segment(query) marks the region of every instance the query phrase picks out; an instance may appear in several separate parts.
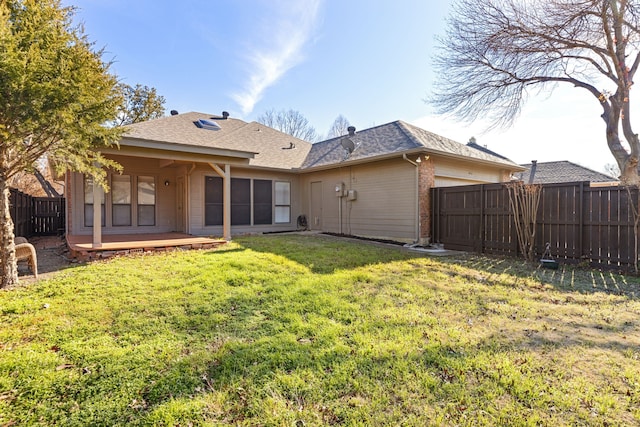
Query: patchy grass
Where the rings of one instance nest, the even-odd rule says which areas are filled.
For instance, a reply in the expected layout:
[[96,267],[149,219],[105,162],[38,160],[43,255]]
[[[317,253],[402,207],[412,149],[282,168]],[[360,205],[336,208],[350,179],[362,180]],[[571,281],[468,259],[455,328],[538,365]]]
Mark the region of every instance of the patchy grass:
[[215,251],[195,251],[116,259],[67,270],[48,280],[0,294],[0,425],[162,425],[475,425],[636,425],[640,423],[640,308],[638,279],[586,270],[535,270],[519,262],[472,256],[441,259],[420,256],[392,248],[315,236],[275,236],[246,237]]

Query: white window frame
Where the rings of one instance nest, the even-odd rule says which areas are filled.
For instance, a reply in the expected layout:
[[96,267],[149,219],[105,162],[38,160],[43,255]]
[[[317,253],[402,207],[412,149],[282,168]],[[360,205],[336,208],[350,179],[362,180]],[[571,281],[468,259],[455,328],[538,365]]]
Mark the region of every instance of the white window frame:
[[[136,224],[141,227],[156,226],[157,199],[157,190],[156,177],[149,175],[138,175],[136,178],[136,209],[137,217]],[[141,207],[153,207],[153,219],[151,224],[141,224],[141,219],[143,216],[140,212]],[[140,184],[150,184],[151,195],[147,195],[153,198],[152,203],[147,203],[144,196],[141,195],[144,189]]]
[[291,223],[291,183],[288,181],[274,181],[274,224],[280,224]]
[[[133,193],[132,186],[133,182],[132,175],[124,174],[120,175],[112,175],[111,180],[111,203],[112,217],[111,221],[113,227],[123,227],[132,226],[133,222]],[[123,207],[128,205],[129,217],[127,223],[115,223],[117,216],[115,213],[115,209],[119,207]],[[123,190],[128,190],[124,194],[124,199],[115,201],[114,195],[117,195],[115,191],[119,190],[117,182],[129,184],[127,189],[125,186],[122,187]]]
[[[83,225],[89,228],[93,228],[93,211],[94,207],[93,190],[94,181],[92,176],[83,175],[83,204],[84,208],[83,212],[84,216],[84,220]],[[105,192],[101,191],[101,226],[104,227],[106,223],[105,214],[106,211],[105,206]],[[91,206],[91,211],[87,210],[89,206]]]

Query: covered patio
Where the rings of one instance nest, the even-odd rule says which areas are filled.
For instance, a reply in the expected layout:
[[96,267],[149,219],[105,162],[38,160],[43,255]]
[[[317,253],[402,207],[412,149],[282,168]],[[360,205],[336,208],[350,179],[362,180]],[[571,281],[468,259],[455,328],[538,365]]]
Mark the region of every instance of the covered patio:
[[101,245],[95,245],[91,235],[67,235],[67,244],[73,257],[82,260],[108,258],[116,255],[160,251],[199,249],[211,249],[227,242],[223,239],[193,236],[188,234],[171,232],[171,233],[138,234],[102,235]]

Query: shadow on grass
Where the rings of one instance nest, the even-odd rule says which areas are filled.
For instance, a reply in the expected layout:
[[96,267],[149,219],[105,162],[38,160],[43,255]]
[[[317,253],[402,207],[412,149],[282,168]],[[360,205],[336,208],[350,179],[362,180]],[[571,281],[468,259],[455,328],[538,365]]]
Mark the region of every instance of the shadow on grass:
[[227,254],[240,253],[244,252],[248,249],[244,247],[237,248],[233,248],[221,247],[213,250],[205,250],[204,253],[208,256],[216,256],[222,253]]
[[557,290],[562,292],[595,293],[602,293],[623,296],[633,299],[640,299],[640,278],[634,276],[621,274],[611,271],[604,271],[586,268],[576,265],[561,264],[557,270],[543,268],[537,264],[531,264],[521,260],[486,256],[468,255],[462,265],[487,272],[492,275],[506,274],[534,280],[542,285],[550,285]]
[[[248,419],[267,421],[263,418],[272,415],[265,411],[270,407],[289,408],[290,413],[300,417],[305,412],[317,412],[316,417],[331,425],[347,422],[380,421],[389,406],[402,407],[403,417],[414,411],[416,416],[423,416],[424,404],[434,400],[445,402],[451,398],[451,384],[462,390],[466,387],[464,378],[475,355],[457,351],[446,345],[430,345],[425,348],[407,348],[401,353],[374,348],[361,348],[350,339],[351,330],[329,341],[320,337],[300,337],[283,333],[272,335],[266,331],[255,331],[259,337],[240,340],[228,337],[214,343],[211,356],[205,366],[187,366],[183,361],[169,367],[158,380],[143,390],[142,397],[149,406],[148,410],[165,405],[176,398],[185,398],[211,392],[225,394],[225,422],[232,424],[244,422]],[[407,382],[407,378],[424,378],[415,382]],[[400,422],[401,418],[388,420],[393,424]],[[272,403],[260,406],[266,400]],[[523,409],[528,402],[522,401]]]
[[37,250],[38,279],[36,279],[26,260],[18,262],[18,276],[21,283],[33,283],[39,280],[46,279],[59,272],[66,271],[76,268],[82,264],[71,262],[61,253],[60,248],[49,248],[43,249],[41,248]]
[[[508,401],[514,416],[526,417],[534,411],[544,415],[551,406],[566,409],[568,415],[588,423],[607,420],[607,413],[584,413],[584,418],[579,417],[580,401],[562,398],[562,367],[550,366],[545,357],[536,358],[536,354],[545,354],[551,347],[568,351],[580,351],[584,346],[629,351],[638,349],[616,339],[580,341],[565,339],[571,334],[570,325],[554,337],[542,337],[536,332],[524,331],[514,347],[513,338],[496,335],[474,345],[447,344],[430,339],[427,325],[422,346],[388,346],[387,339],[362,345],[350,337],[365,332],[356,325],[344,325],[339,333],[332,337],[324,337],[320,334],[287,332],[291,328],[280,326],[286,330],[274,331],[268,319],[250,333],[242,336],[221,337],[213,342],[206,360],[194,358],[203,364],[190,367],[187,359],[168,367],[161,377],[143,391],[143,398],[151,407],[160,406],[177,397],[186,397],[215,391],[225,394],[225,420],[231,424],[243,422],[252,417],[259,418],[269,405],[257,406],[266,399],[277,402],[292,412],[317,411],[324,422],[332,424],[362,421],[362,416],[380,417],[391,416],[385,408],[396,406],[406,416],[414,411],[416,416],[422,416],[425,405],[436,402],[448,420],[467,420],[467,414],[480,413],[496,402],[489,412],[498,413]],[[236,313],[232,321],[238,328],[250,322],[251,310]],[[398,326],[409,329],[416,326],[407,324]],[[388,422],[400,422],[399,418],[389,418]],[[358,413],[360,404],[366,412]],[[586,324],[577,326],[588,328],[593,326]]]
[[[334,288],[320,289],[312,283],[303,285],[295,292],[279,292],[293,283],[253,283],[242,276],[223,292],[216,292],[218,283],[206,280],[189,285],[189,280],[211,264],[195,262],[183,267],[184,275],[175,270],[177,286],[172,283],[142,291],[127,290],[132,300],[105,318],[109,330],[93,337],[95,343],[105,343],[104,353],[72,357],[86,345],[73,342],[47,345],[46,356],[70,355],[56,364],[66,373],[76,372],[77,380],[61,379],[52,404],[64,407],[72,396],[78,402],[77,419],[86,423],[94,409],[104,425],[186,425],[203,417],[198,412],[191,418],[151,419],[198,397],[209,404],[218,421],[230,424],[250,424],[270,415],[268,401],[276,402],[270,409],[285,408],[293,416],[311,412],[328,424],[356,424],[368,416],[379,425],[402,424],[387,408],[398,407],[402,414],[422,417],[427,407],[433,407],[449,416],[447,424],[468,423],[467,412],[473,418],[490,406],[493,413],[518,414],[525,420],[532,410],[544,415],[550,407],[565,408],[573,418],[578,408],[558,399],[565,394],[557,385],[563,378],[563,367],[549,369],[544,353],[551,347],[581,353],[583,347],[635,351],[622,337],[626,330],[637,329],[637,322],[607,325],[586,320],[564,324],[562,317],[545,330],[524,320],[515,326],[516,336],[495,333],[471,343],[449,337],[449,333],[466,330],[466,320],[453,319],[448,327],[429,320],[416,325],[412,319],[392,321],[379,314],[371,301],[389,297],[377,294],[386,283],[371,283],[357,299],[353,293],[339,294]],[[242,247],[203,252],[208,257],[223,253],[234,254],[251,250],[285,257],[319,274],[421,256],[365,244],[306,236],[256,237],[236,240]],[[482,275],[492,284],[491,275],[505,273],[526,278],[539,273],[514,262],[488,258],[463,257],[442,262],[451,274],[468,274],[471,281]],[[557,270],[557,288],[576,292],[566,285],[568,272]],[[64,327],[93,330],[91,326],[69,316]],[[577,425],[606,420],[607,412],[581,418]],[[420,342],[403,341],[419,327]],[[233,272],[245,273],[245,265],[234,259]],[[455,263],[475,268],[473,273],[461,273]],[[509,419],[492,419],[484,424],[508,424]],[[97,404],[118,399],[108,411]],[[99,281],[98,292],[110,292],[110,288]],[[589,332],[586,338],[576,338],[576,331]],[[162,293],[175,287],[184,293]],[[32,306],[43,310],[40,300]],[[270,424],[285,424],[282,418]],[[509,322],[508,312],[502,320]],[[496,285],[507,286],[497,279]],[[631,362],[629,369],[638,371]]]
[[[279,255],[309,268],[311,272],[318,274],[331,274],[338,270],[359,268],[368,265],[415,258],[424,258],[425,254],[409,252],[400,247],[390,246],[381,246],[374,244],[320,235],[267,235],[235,240],[243,246],[254,251]],[[532,279],[542,284],[547,284],[562,292],[601,293],[624,296],[634,299],[640,298],[640,278],[634,276],[619,274],[613,271],[603,271],[565,264],[561,264],[558,270],[544,269],[538,264],[530,264],[518,259],[463,254],[455,257],[437,257],[444,265],[449,264],[461,265],[485,272],[490,275],[508,274],[525,279]]]
[[234,241],[253,251],[273,254],[284,257],[306,267],[312,272],[318,274],[332,274],[338,270],[353,269],[373,264],[414,258],[421,256],[399,249],[390,251],[389,248],[367,243],[350,241],[321,235],[267,235],[265,236],[252,236],[248,238],[239,238]]

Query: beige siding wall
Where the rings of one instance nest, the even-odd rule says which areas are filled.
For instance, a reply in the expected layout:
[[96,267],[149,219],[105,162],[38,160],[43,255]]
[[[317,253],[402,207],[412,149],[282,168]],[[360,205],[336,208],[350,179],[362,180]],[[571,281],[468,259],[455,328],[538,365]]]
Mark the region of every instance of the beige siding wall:
[[[301,214],[306,214],[310,228],[324,231],[413,242],[418,235],[416,167],[401,158],[304,174],[273,171],[263,171],[237,166],[231,166],[231,177],[290,182],[291,186],[291,205],[290,222],[285,224],[232,226],[232,235],[259,232],[295,230],[297,217]],[[178,226],[177,215],[176,178],[183,177],[187,194],[185,200],[185,231],[191,234],[222,236],[222,226],[204,226],[204,184],[206,176],[218,176],[208,165],[201,164],[192,170],[192,165],[170,165],[158,159],[133,158],[122,156],[111,156],[124,167],[123,173],[132,176],[132,226],[122,227],[112,227],[110,196],[106,197],[106,225],[103,229],[103,234],[125,234],[166,232],[175,231]],[[436,187],[473,184],[491,182],[500,182],[504,175],[504,171],[480,165],[432,156]],[[154,176],[156,184],[156,226],[136,226],[136,176]],[[69,221],[72,234],[92,234],[92,228],[84,226],[83,181],[81,174],[71,174],[68,193],[74,204]],[[357,197],[352,201],[345,197],[336,197],[335,186],[344,183],[344,191],[355,190]],[[319,205],[312,213],[311,183],[322,193],[314,198]],[[169,182],[169,186],[164,185],[165,180]]]
[[440,177],[436,176],[435,181],[435,187],[447,187],[456,186],[469,185],[482,184],[487,182],[485,181],[479,181],[466,179],[446,177]]
[[493,168],[468,162],[443,158],[434,158],[435,166],[435,187],[442,187],[500,182],[503,180],[504,170]]
[[[353,166],[327,171],[304,174],[301,178],[301,199],[305,201],[302,207],[311,227],[330,232],[407,241],[414,241],[417,235],[416,176],[416,167],[403,160],[398,159]],[[320,218],[311,217],[311,182],[322,182],[322,209]],[[344,184],[346,190],[356,190],[358,199],[350,202],[347,197],[337,198],[335,188],[340,182]]]
[[[252,170],[231,166],[231,178],[261,179],[291,183],[291,203],[290,222],[282,224],[237,226],[232,226],[231,235],[238,235],[252,233],[295,230],[297,226],[297,218],[300,213],[300,200],[299,177],[295,174],[281,172]],[[222,226],[205,226],[205,206],[204,202],[205,192],[204,185],[206,176],[219,176],[210,166],[201,165],[194,170],[188,178],[189,203],[188,201],[189,217],[188,229],[190,234],[212,236],[222,236],[223,232]]]
[[[124,167],[122,174],[132,176],[131,185],[132,204],[131,209],[132,217],[131,226],[112,226],[112,210],[111,199],[107,193],[105,199],[105,226],[102,230],[102,234],[130,234],[167,232],[174,231],[176,224],[175,195],[176,168],[161,168],[158,159],[131,158],[120,156],[110,156]],[[151,176],[155,178],[156,194],[156,211],[155,226],[137,226],[136,191],[137,176]],[[83,175],[78,173],[73,173],[70,180],[71,188],[69,189],[73,203],[70,234],[77,235],[89,235],[93,232],[91,227],[85,227]],[[169,181],[169,186],[164,185],[165,181]],[[109,173],[109,179],[113,175]]]

